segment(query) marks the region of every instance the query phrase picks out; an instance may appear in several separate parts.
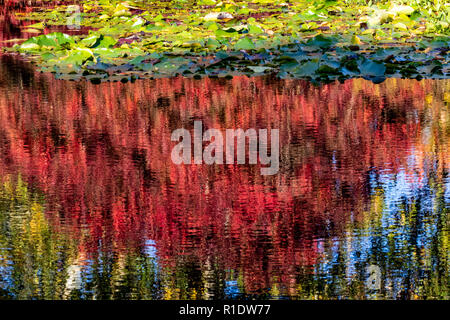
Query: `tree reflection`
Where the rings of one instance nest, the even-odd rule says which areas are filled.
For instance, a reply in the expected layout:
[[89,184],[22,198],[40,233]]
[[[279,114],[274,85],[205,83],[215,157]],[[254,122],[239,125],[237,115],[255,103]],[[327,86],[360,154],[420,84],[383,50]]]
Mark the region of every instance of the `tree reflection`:
[[[179,78],[137,82],[133,84],[69,82],[54,80],[51,75],[35,73],[28,65],[3,56],[0,65],[0,170],[1,181],[0,288],[3,297],[20,298],[141,299],[194,299],[260,297],[321,298],[375,298],[416,299],[448,297],[449,136],[450,132],[449,81],[390,79],[379,85],[358,79],[316,87],[304,81],[238,77],[232,80]],[[208,128],[280,128],[281,155],[280,174],[263,178],[257,165],[179,166],[170,162],[172,130],[183,127],[191,130],[194,119],[200,119]],[[369,266],[381,270],[380,290],[371,290],[367,283]]]

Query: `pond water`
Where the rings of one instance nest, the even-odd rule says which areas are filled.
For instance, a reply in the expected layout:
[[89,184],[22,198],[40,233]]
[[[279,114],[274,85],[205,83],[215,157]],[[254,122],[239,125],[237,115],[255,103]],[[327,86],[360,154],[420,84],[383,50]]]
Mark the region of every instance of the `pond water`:
[[[252,298],[327,299],[345,298],[368,299],[417,299],[449,297],[450,121],[450,80],[389,79],[378,85],[360,78],[318,86],[299,80],[283,80],[266,77],[197,80],[184,78],[139,80],[134,83],[107,82],[96,85],[86,82],[55,80],[52,74],[39,73],[33,65],[14,56],[0,55],[0,298],[78,299],[203,299]],[[171,132],[178,128],[192,129],[195,120],[201,120],[206,128],[278,128],[280,132],[280,169],[275,176],[261,176],[259,165],[176,165],[171,160]]]

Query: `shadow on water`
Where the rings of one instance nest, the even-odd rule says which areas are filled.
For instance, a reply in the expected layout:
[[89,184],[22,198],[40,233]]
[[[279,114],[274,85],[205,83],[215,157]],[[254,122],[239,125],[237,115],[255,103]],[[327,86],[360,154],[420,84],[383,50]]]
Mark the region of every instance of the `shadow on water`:
[[[132,84],[56,81],[52,75],[39,73],[29,64],[10,56],[0,56],[0,296],[4,298],[161,299],[242,298],[246,297],[322,299],[326,298],[401,299],[448,298],[450,181],[449,176],[450,84],[448,80],[410,80],[388,79],[378,86],[361,78],[317,86],[301,80],[282,80],[265,77],[197,80],[181,78],[136,81]],[[191,129],[195,119],[201,119],[207,128],[280,128],[280,172],[273,176],[261,176],[259,165],[174,165],[170,159],[172,130],[183,127]]]

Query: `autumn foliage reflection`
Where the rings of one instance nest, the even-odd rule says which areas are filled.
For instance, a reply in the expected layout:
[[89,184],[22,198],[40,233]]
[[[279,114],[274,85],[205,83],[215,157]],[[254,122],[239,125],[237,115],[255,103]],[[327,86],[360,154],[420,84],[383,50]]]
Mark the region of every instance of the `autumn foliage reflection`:
[[[237,270],[248,292],[262,294],[276,283],[288,294],[296,289],[295,271],[314,265],[321,258],[316,239],[327,239],[343,233],[349,221],[362,221],[371,203],[369,171],[396,173],[400,169],[426,176],[432,158],[439,167],[434,169],[441,184],[449,167],[449,142],[450,114],[448,108],[450,81],[419,81],[389,79],[379,85],[360,79],[349,80],[342,84],[334,83],[317,87],[305,81],[238,77],[231,80],[205,78],[201,80],[178,78],[94,85],[86,82],[69,82],[54,80],[52,75],[35,73],[27,64],[2,56],[0,82],[0,177],[20,176],[45,199],[45,215],[54,229],[76,239],[81,255],[94,257],[101,252],[127,253],[130,249],[143,250],[146,239],[154,240],[158,257],[163,267],[175,270],[182,264],[193,264],[193,270],[200,270],[204,277],[219,270]],[[209,128],[280,128],[280,173],[275,176],[261,176],[259,168],[249,165],[174,165],[170,160],[172,130],[183,127],[190,129],[198,118]],[[411,155],[420,161],[413,166],[409,163]],[[178,297],[176,293],[166,292],[166,298]]]

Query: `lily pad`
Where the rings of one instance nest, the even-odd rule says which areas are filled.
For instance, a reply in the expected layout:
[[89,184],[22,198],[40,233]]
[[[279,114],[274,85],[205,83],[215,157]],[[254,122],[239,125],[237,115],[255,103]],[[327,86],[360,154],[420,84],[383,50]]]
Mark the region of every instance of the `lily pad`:
[[235,50],[250,50],[255,49],[255,45],[254,44],[248,37],[244,37],[237,42],[234,47]]

